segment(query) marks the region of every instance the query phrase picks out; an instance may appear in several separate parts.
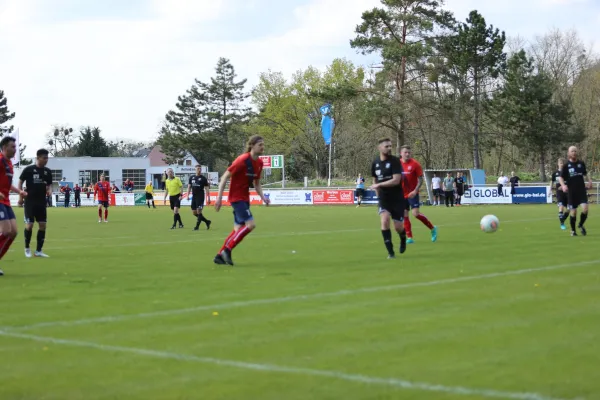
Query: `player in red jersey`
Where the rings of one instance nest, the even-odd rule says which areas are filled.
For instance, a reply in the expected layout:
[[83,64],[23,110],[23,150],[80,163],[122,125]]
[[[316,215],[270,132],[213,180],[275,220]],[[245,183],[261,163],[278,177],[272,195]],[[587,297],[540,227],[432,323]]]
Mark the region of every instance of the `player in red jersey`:
[[111,187],[109,182],[105,180],[105,176],[103,173],[100,177],[100,181],[95,184],[94,191],[94,199],[98,201],[98,214],[99,218],[98,223],[102,223],[102,207],[104,207],[104,222],[107,223],[108,221],[108,214],[109,200],[111,192]]
[[406,206],[404,222],[404,226],[407,236],[407,243],[414,243],[408,209],[412,209],[413,216],[419,220],[430,229],[432,242],[437,241],[437,228],[430,222],[426,216],[420,213],[419,190],[423,183],[423,171],[419,162],[412,158],[411,150],[410,146],[405,145],[401,147],[401,160],[403,171],[403,181],[404,195],[407,201]]
[[[16,219],[14,212],[11,206],[9,195],[11,191],[20,194],[21,198],[27,196],[27,192],[18,189],[12,184],[13,176],[13,166],[11,160],[17,151],[16,146],[16,139],[6,135],[0,142],[1,153],[0,154],[0,260],[6,254],[18,233]],[[0,268],[0,276],[5,275]]]
[[249,194],[250,188],[254,187],[264,203],[268,206],[270,202],[264,195],[260,182],[260,178],[263,166],[262,161],[259,157],[264,151],[264,142],[262,136],[254,135],[248,140],[246,152],[238,157],[227,170],[220,181],[218,195],[215,204],[215,211],[219,211],[222,204],[222,198],[226,183],[231,177],[228,199],[233,208],[234,220],[234,228],[225,241],[219,252],[214,259],[214,263],[234,265],[231,256],[232,250],[256,227],[255,222],[250,210],[250,198]]

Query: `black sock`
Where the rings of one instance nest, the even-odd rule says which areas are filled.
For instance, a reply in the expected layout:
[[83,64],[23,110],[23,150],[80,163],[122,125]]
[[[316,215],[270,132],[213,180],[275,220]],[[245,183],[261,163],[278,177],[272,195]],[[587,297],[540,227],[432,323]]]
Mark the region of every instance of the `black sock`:
[[24,230],[25,242],[25,248],[29,248],[30,247],[30,243],[32,238],[32,230],[28,230],[26,229]]
[[203,216],[203,214],[200,215],[202,221],[204,221],[206,223],[211,222]]
[[150,201],[147,201],[147,207],[150,208]]
[[579,226],[583,226],[585,222],[587,219],[587,213],[581,213]]
[[178,214],[174,214],[173,217],[173,225],[174,227],[177,223],[178,219]]
[[401,241],[405,241],[406,239],[406,231],[404,230],[400,232],[399,231],[399,236],[401,240]]
[[391,231],[389,229],[387,230],[382,230],[382,234],[384,241],[384,243],[388,252],[390,255],[394,254],[392,239]]
[[35,249],[39,252],[41,252],[45,241],[46,231],[44,230],[38,230],[37,235],[37,249]]
[[573,215],[571,215],[570,218],[570,222],[571,230],[574,231],[575,231],[576,225],[576,221],[577,217]]
[[154,201],[152,199],[152,206],[155,207]]
[[197,217],[196,227],[199,227],[201,223],[203,220],[202,214],[198,214]]
[[564,221],[564,213],[561,211],[560,210],[558,214],[559,220],[561,223],[561,225]]
[[179,214],[175,214],[177,215],[177,219],[180,225],[183,225],[180,214],[178,213]]

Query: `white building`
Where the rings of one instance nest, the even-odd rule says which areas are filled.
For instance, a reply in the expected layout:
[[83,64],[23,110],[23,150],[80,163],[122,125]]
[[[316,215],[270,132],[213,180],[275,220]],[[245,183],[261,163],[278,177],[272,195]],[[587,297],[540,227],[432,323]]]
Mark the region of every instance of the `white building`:
[[[189,177],[195,174],[195,167],[199,162],[189,153],[178,165],[169,165],[164,161],[165,155],[161,152],[160,145],[150,149],[143,149],[136,152],[134,157],[50,157],[47,167],[52,170],[53,182],[60,182],[64,177],[67,182],[77,183],[81,186],[96,183],[99,179],[100,175],[104,174],[109,181],[121,189],[123,182],[128,179],[133,181],[135,189],[143,189],[148,182],[152,181],[155,189],[161,189],[163,176],[168,168],[173,168],[175,175],[181,178],[185,186]],[[202,174],[208,174],[207,166],[202,166]],[[214,180],[212,172],[208,180]]]

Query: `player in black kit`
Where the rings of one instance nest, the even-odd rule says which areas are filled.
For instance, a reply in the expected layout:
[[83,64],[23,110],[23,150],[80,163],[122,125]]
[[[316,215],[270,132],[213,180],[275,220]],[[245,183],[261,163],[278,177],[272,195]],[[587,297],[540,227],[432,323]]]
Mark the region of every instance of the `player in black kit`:
[[380,155],[373,162],[372,169],[373,184],[370,189],[376,190],[379,201],[379,213],[381,220],[381,228],[385,246],[388,252],[388,258],[395,258],[390,227],[390,217],[394,222],[394,227],[400,237],[400,253],[404,253],[406,249],[406,236],[403,223],[405,206],[405,200],[402,187],[402,174],[403,170],[399,159],[392,155],[392,146],[391,139],[387,138],[379,139],[379,144],[378,148]]
[[566,193],[562,191],[559,177],[561,176],[563,165],[564,167],[565,161],[562,157],[558,161],[558,170],[553,173],[552,178],[552,182],[555,186],[556,192],[557,203],[559,210],[558,216],[560,222],[560,226],[562,230],[566,230],[564,223],[569,213],[565,213],[566,208],[568,201]]
[[37,246],[34,255],[37,257],[50,257],[42,251],[45,239],[47,220],[47,205],[46,198],[52,190],[52,174],[50,169],[46,167],[49,152],[45,149],[41,149],[37,151],[36,164],[25,167],[19,178],[18,188],[22,190],[23,183],[27,184],[25,190],[27,194],[26,198],[20,197],[19,202],[19,206],[24,204],[25,226],[24,234],[25,238],[25,255],[28,259],[32,256],[30,246],[33,226],[36,220],[38,224],[37,241]]
[[587,171],[585,163],[577,158],[577,147],[571,146],[568,151],[568,160],[563,167],[559,178],[563,192],[567,192],[568,204],[570,214],[571,236],[577,236],[576,230],[577,208],[581,205],[582,209],[580,222],[578,226],[583,236],[587,234],[584,225],[588,215],[588,206],[587,189],[592,189],[592,184],[591,177],[588,178],[588,182],[586,184]]
[[[189,199],[191,190],[193,196],[191,203],[191,208],[194,215],[197,216],[197,221],[194,230],[198,230],[201,222],[206,222],[207,230],[210,229],[211,221],[205,218],[202,213],[206,195],[207,199],[206,201],[209,206],[210,204],[210,185],[206,177],[201,174],[201,166],[196,164],[196,175],[189,178],[187,195]],[[206,193],[204,188],[208,188]]]

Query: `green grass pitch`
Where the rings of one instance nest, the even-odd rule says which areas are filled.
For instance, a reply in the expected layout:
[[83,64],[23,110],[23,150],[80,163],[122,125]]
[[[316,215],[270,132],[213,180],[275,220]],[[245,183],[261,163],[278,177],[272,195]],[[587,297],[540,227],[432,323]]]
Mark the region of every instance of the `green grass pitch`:
[[[20,235],[0,265],[6,275],[0,279],[0,400],[154,400],[229,400],[482,399],[499,398],[529,400],[572,399],[600,399],[600,226],[597,206],[591,206],[587,237],[573,237],[559,229],[555,205],[510,205],[450,208],[426,207],[422,210],[439,228],[439,240],[432,244],[428,230],[412,218],[416,243],[394,260],[387,260],[375,207],[252,207],[258,227],[234,252],[235,268],[216,266],[211,261],[232,226],[231,208],[216,214],[211,206],[204,213],[214,222],[211,230],[192,231],[194,223],[189,207],[182,210],[185,229],[170,230],[172,218],[169,208],[111,208],[109,224],[97,224],[97,209],[50,209],[46,250],[51,259],[24,259],[21,209],[17,209]],[[479,219],[490,212],[502,221],[498,232],[486,235],[479,230]]]

